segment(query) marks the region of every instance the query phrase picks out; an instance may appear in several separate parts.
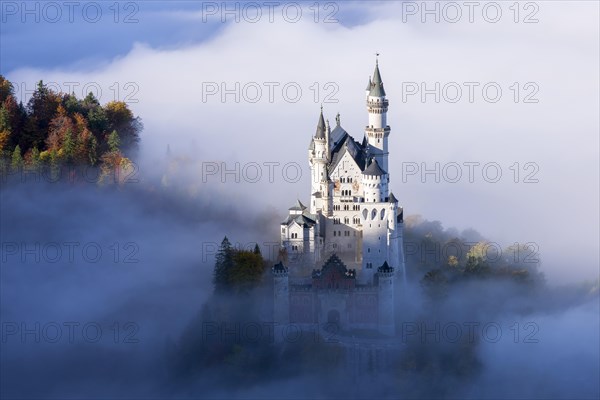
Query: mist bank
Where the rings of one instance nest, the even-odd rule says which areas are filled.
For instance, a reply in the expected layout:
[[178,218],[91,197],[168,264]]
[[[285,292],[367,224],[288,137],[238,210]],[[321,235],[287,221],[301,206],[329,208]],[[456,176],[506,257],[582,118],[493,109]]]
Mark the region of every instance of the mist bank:
[[[368,335],[364,337],[330,333],[277,342],[266,334],[258,341],[249,340],[239,331],[250,324],[268,323],[269,275],[267,270],[260,288],[243,296],[213,297],[212,277],[215,247],[226,234],[235,244],[268,243],[277,239],[271,227],[280,215],[255,203],[241,207],[237,199],[205,191],[190,192],[176,185],[166,187],[158,180],[147,180],[130,186],[38,182],[4,185],[0,188],[2,253],[1,288],[3,396],[64,397],[114,396],[270,398],[325,397],[375,398],[468,397],[544,398],[598,397],[598,282],[558,287],[540,281],[532,284],[494,278],[447,281],[441,298],[425,290],[419,268],[406,286],[399,283],[396,299],[397,337],[387,341],[389,357],[382,359]],[[416,241],[455,235],[456,231],[441,229],[441,225],[417,218],[407,229],[407,235]],[[232,336],[206,335],[206,329],[225,323]],[[477,232],[458,232],[458,237],[481,240]],[[357,356],[353,340],[363,341]],[[454,341],[456,325],[461,328],[460,338]],[[498,326],[502,335],[494,335]]]

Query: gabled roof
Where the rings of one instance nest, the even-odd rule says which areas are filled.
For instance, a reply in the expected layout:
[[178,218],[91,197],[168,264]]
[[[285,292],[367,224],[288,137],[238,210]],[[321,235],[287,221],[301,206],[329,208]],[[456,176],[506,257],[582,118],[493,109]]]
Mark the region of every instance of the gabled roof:
[[313,278],[318,278],[326,275],[334,271],[338,271],[343,277],[351,279],[356,279],[356,274],[354,269],[348,269],[338,256],[334,253],[325,263],[321,269],[313,271]]
[[377,176],[381,176],[387,174],[387,172],[382,169],[379,165],[376,159],[373,159],[367,168],[364,169],[363,173],[364,175]]
[[332,157],[331,162],[329,165],[329,171],[333,172],[347,151],[362,171],[365,165],[365,161],[364,150],[361,145],[354,141],[350,135],[346,134],[338,144],[334,148],[332,151]]
[[340,115],[341,114],[337,113],[336,118],[336,126],[330,133],[330,139],[332,143],[333,146],[337,145],[343,138],[347,133],[341,126]]
[[289,215],[287,219],[280,224],[288,226],[294,223],[306,228],[309,228],[316,225],[316,216],[308,213],[302,213],[304,214],[293,215]]
[[340,126],[342,125],[336,125],[336,127],[331,131],[330,136],[333,146],[337,145],[340,141],[344,139],[344,137],[349,134]]

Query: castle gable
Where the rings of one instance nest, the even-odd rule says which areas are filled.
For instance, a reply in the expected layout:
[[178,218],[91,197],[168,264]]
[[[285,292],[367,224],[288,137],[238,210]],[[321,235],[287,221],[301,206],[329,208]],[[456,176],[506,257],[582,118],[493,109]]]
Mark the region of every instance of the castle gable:
[[312,275],[313,279],[313,288],[318,289],[340,289],[344,290],[353,289],[356,284],[356,274],[355,270],[347,268],[337,255],[333,254],[323,266],[321,270],[314,270]]
[[329,168],[330,173],[336,170],[338,166],[347,153],[361,171],[364,170],[365,164],[365,159],[364,150],[362,146],[353,140],[351,136],[346,133],[342,140],[333,148],[331,161]]

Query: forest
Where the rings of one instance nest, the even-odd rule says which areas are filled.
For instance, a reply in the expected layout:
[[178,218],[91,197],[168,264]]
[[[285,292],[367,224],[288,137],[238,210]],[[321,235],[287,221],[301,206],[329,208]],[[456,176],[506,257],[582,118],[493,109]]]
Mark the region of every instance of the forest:
[[125,102],[119,101],[112,101],[102,106],[91,91],[84,99],[78,99],[74,94],[56,93],[40,80],[26,105],[17,101],[12,83],[0,74],[0,172],[2,176],[15,175],[21,172],[33,172],[48,171],[57,176],[62,168],[98,168],[100,172],[99,176],[103,182],[118,175],[114,172],[123,172],[132,168],[131,157],[135,154],[142,125],[139,117],[135,117]]

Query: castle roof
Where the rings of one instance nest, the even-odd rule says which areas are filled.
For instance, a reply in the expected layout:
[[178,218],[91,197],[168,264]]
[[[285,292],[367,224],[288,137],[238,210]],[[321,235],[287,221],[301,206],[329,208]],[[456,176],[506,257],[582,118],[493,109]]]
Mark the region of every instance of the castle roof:
[[280,261],[272,267],[272,271],[275,272],[287,272],[287,268],[285,267],[281,261]]
[[304,206],[297,198],[296,204],[295,202],[294,206],[290,207],[289,210],[300,211],[302,211],[306,209],[308,207]]
[[386,260],[380,267],[379,267],[377,271],[383,273],[390,273],[394,272],[394,268],[389,266]]
[[370,87],[369,96],[378,97],[385,97],[386,95],[378,66],[378,62],[376,62],[375,70],[374,72],[372,81]]
[[342,158],[345,153],[348,152],[354,160],[360,169],[363,170],[365,165],[365,161],[364,150],[361,145],[354,141],[352,137],[346,133],[340,142],[333,148],[332,153],[332,157],[329,169],[331,171],[333,171]]
[[372,84],[371,77],[369,77],[368,86],[367,84],[366,91],[370,91],[371,89]]
[[363,173],[364,175],[377,176],[381,176],[387,174],[387,172],[382,169],[379,165],[376,159],[373,159],[367,168],[364,169]]
[[315,138],[321,139],[325,139],[325,123],[323,115],[322,107],[321,106],[321,110],[318,123],[317,128],[315,135]]
[[302,227],[309,228],[316,225],[316,217],[311,214],[307,213],[300,214],[294,215],[289,215],[287,219],[280,224],[288,226],[292,223],[296,223]]
[[390,193],[388,201],[391,203],[398,203],[398,201],[394,195],[393,193]]
[[334,253],[330,257],[325,263],[321,269],[313,271],[313,278],[319,278],[328,274],[332,272],[339,272],[343,277],[351,279],[355,279],[356,275],[355,270],[347,268],[340,258]]

